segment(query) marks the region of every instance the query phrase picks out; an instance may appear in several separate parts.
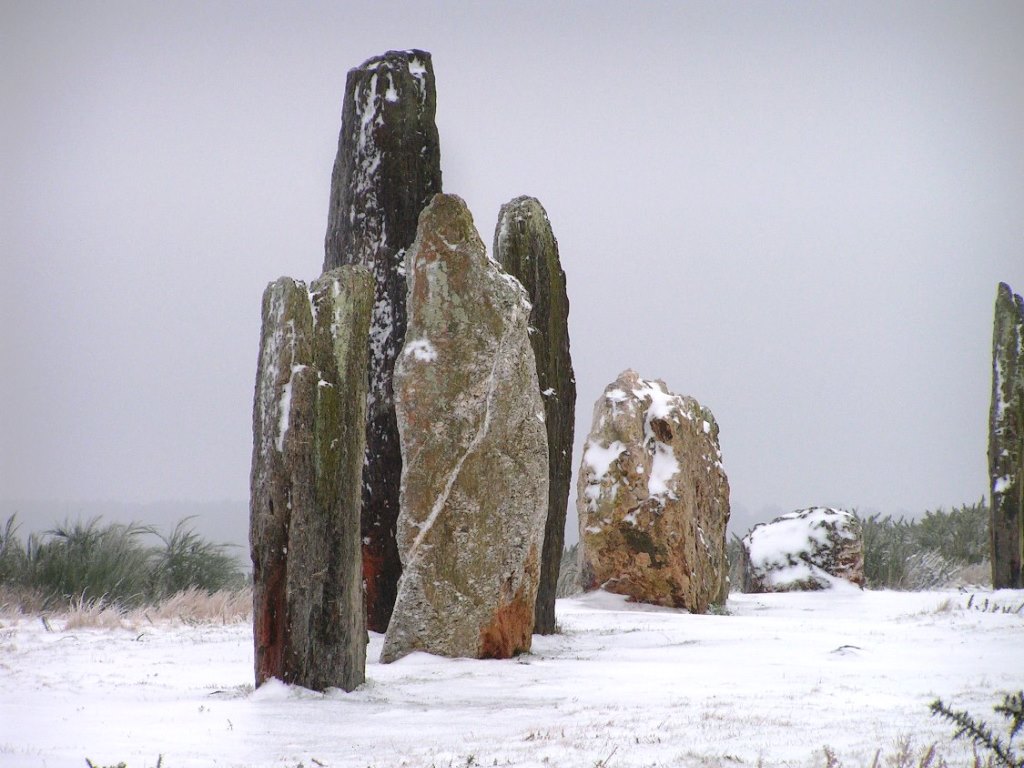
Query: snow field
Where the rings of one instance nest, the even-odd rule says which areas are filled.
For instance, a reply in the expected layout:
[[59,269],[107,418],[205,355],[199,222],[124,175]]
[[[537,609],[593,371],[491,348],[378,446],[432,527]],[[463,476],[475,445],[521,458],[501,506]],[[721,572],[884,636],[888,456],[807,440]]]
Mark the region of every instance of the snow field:
[[[418,653],[390,665],[377,664],[383,637],[371,633],[367,683],[355,692],[320,694],[274,682],[252,691],[252,641],[250,624],[185,626],[169,623],[126,629],[81,629],[50,632],[34,617],[0,621],[0,766],[82,766],[87,757],[98,765],[154,766],[162,754],[162,766],[353,766],[377,768],[396,766],[822,766],[822,747],[829,744],[848,766],[868,765],[878,748],[890,753],[897,737],[909,737],[922,746],[937,740],[952,765],[967,765],[968,748],[949,742],[951,727],[929,716],[927,704],[936,698],[990,719],[1002,692],[1024,688],[1024,616],[967,609],[967,592],[895,593],[838,588],[826,592],[731,596],[727,615],[697,615],[629,603],[602,591],[557,603],[562,634],[534,638],[533,653],[510,661],[449,660]],[[992,602],[1015,607],[1024,601],[1024,591],[985,593]]]

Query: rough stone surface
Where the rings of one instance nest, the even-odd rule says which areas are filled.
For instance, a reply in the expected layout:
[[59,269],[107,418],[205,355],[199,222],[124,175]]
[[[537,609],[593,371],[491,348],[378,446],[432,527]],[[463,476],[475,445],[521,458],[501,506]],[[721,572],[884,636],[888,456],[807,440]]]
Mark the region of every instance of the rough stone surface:
[[250,540],[254,574],[254,632],[256,685],[272,677],[317,690],[335,687],[351,690],[364,681],[366,633],[363,597],[359,519],[361,476],[364,452],[367,351],[364,341],[369,325],[373,289],[371,275],[363,268],[346,267],[323,274],[311,287],[287,277],[270,284],[263,295],[261,342],[254,401],[250,513]]
[[430,54],[423,51],[393,51],[371,59],[348,73],[338,150],[332,175],[324,267],[325,271],[347,263],[369,267],[376,285],[370,334],[369,393],[362,511],[363,555],[369,628],[383,633],[390,617],[401,569],[395,538],[401,470],[401,456],[394,407],[392,378],[395,361],[403,345],[406,323],[406,282],[403,270],[405,254],[415,236],[419,213],[441,188],[439,139],[435,123],[436,91]]
[[840,580],[862,587],[865,583],[862,528],[856,517],[847,511],[829,508],[810,508],[780,516],[771,522],[757,525],[743,539],[744,580],[743,591],[753,593],[818,590],[831,588]]
[[564,541],[566,514],[570,487],[576,394],[576,384],[571,361],[568,328],[569,305],[565,275],[560,263],[557,244],[546,211],[534,197],[519,197],[502,206],[499,213],[494,240],[494,256],[501,266],[523,284],[532,305],[529,321],[531,342],[536,362],[539,386],[544,401],[549,455],[549,499],[535,616],[535,633],[550,634],[555,631],[555,602]]
[[993,370],[988,453],[991,497],[992,576],[994,588],[1024,588],[1022,565],[1024,561],[1024,301],[1005,284],[1000,284],[995,305],[993,339]]
[[726,528],[729,517],[729,485],[722,465],[718,439],[719,429],[713,415],[693,398],[672,394],[661,381],[646,381],[629,369],[608,386],[595,404],[592,430],[586,442],[579,472],[577,501],[580,525],[580,580],[584,589],[604,588],[642,602],[703,612],[720,596],[727,575]]
[[422,215],[416,240],[409,253],[409,323],[405,346],[395,369],[396,407],[404,457],[398,539],[404,569],[393,616],[385,637],[381,661],[389,662],[417,650],[453,657],[504,658],[530,649],[548,493],[547,447],[543,405],[527,328],[530,306],[523,287],[488,257],[463,200],[453,195],[437,195]]

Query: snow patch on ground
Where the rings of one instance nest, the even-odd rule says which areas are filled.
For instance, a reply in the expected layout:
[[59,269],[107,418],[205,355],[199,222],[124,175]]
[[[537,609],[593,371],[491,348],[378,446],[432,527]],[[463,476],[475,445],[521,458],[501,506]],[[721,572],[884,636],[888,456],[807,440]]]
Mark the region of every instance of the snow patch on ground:
[[[1024,665],[1006,662],[1020,657],[1024,616],[966,609],[968,595],[955,592],[899,593],[854,590],[730,596],[727,615],[699,615],[627,602],[626,598],[598,591],[556,604],[561,634],[534,638],[533,653],[507,661],[448,660],[418,652],[388,666],[377,663],[383,637],[371,632],[366,684],[349,694],[334,690],[321,694],[274,681],[253,692],[252,632],[250,624],[188,626],[166,623],[119,630],[84,629],[47,631],[37,617],[0,620],[0,763],[7,768],[95,764],[162,765],[186,768],[215,765],[254,768],[325,764],[335,768],[469,765],[591,767],[612,754],[611,765],[622,768],[645,766],[820,766],[823,746],[829,744],[846,765],[870,765],[877,748],[890,755],[896,738],[910,735],[919,746],[937,741],[951,765],[971,764],[969,747],[949,744],[950,726],[930,716],[926,705],[935,698],[990,718],[999,693],[1024,688]],[[985,597],[1012,607],[1024,602],[1024,591],[998,591]]]

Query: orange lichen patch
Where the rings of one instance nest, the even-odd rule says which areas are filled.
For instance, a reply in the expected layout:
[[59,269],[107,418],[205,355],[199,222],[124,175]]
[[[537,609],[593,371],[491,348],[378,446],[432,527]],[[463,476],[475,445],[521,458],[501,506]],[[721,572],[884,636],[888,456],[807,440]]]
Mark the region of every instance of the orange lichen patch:
[[537,548],[531,546],[524,565],[524,579],[513,596],[511,580],[503,586],[503,598],[508,601],[500,606],[491,622],[481,630],[479,658],[505,659],[530,650],[534,625],[535,613],[534,598],[527,599],[525,593],[526,584],[536,584],[538,576],[539,560]]
[[260,685],[271,677],[283,678],[284,669],[286,610],[285,587],[287,572],[286,562],[282,559],[270,566],[270,573],[262,590],[257,590],[254,608],[255,666],[256,686]]
[[530,650],[531,645],[534,617],[534,608],[531,602],[524,599],[522,587],[511,602],[504,605],[498,609],[491,623],[482,630],[480,636],[480,658],[505,659]]

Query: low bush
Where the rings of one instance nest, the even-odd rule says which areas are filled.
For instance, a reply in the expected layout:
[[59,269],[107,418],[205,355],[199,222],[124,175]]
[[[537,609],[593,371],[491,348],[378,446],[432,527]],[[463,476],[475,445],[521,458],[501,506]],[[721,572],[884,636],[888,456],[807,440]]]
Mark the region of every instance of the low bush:
[[575,543],[563,550],[556,587],[556,597],[560,598],[573,596],[582,592],[582,588],[579,581],[578,543]]
[[213,544],[202,539],[182,520],[167,537],[148,526],[113,524],[101,525],[99,518],[85,522],[67,523],[39,535],[31,534],[23,544],[17,533],[16,519],[11,516],[0,534],[0,591],[6,600],[28,608],[40,604],[46,609],[73,606],[113,606],[126,608],[160,602],[180,592],[192,589],[211,593],[244,587],[246,580],[239,563],[228,554],[226,546]]
[[231,589],[239,585],[240,575],[237,561],[226,552],[224,546],[205,541],[187,526],[190,517],[178,523],[169,536],[157,535],[162,544],[151,552],[154,562],[153,574],[156,581],[154,592],[161,596],[169,596],[191,589],[200,588],[209,592]]
[[963,505],[959,509],[930,511],[918,520],[895,519],[876,515],[858,518],[862,524],[864,546],[865,576],[868,587],[914,590],[934,588],[961,582],[979,582],[979,577],[987,578],[986,560],[989,550],[989,507],[982,501],[973,505]]

